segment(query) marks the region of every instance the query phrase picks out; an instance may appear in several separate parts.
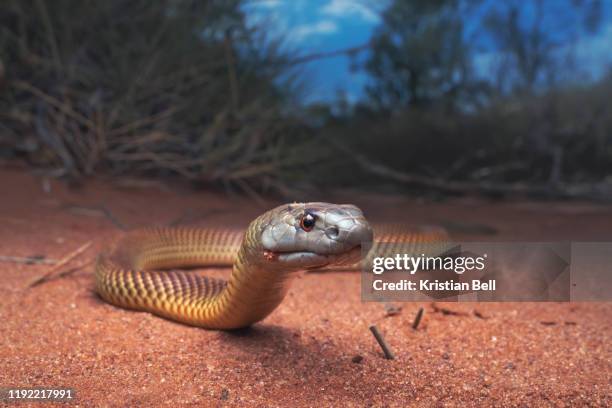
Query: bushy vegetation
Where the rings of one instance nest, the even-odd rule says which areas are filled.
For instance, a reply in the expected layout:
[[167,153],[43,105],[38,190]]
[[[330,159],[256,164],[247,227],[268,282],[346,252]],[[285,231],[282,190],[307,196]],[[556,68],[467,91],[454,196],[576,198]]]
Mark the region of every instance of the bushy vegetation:
[[[364,97],[352,106],[340,101],[320,106],[300,107],[298,89],[292,79],[295,67],[311,57],[291,58],[263,29],[247,25],[242,1],[198,0],[130,1],[6,0],[0,8],[0,95],[0,145],[4,156],[19,157],[58,176],[77,178],[100,172],[118,175],[179,176],[193,181],[237,186],[247,192],[285,189],[288,184],[316,179],[318,184],[374,187],[384,181],[421,190],[514,192],[513,186],[537,186],[536,191],[570,191],[574,184],[610,189],[612,170],[612,73],[595,79],[585,77],[568,44],[580,34],[598,31],[602,13],[600,0],[545,0],[494,2],[475,0],[397,0],[386,2],[367,2],[380,13],[381,21],[364,53],[351,49],[355,67],[371,77]],[[476,61],[482,37],[498,58],[488,62],[485,76]]]
[[35,165],[54,170],[55,174],[78,178],[100,171],[116,174],[179,175],[194,181],[232,183],[243,189],[262,188],[280,183],[280,175],[289,175],[292,167],[300,165],[299,147],[308,131],[299,118],[288,108],[293,102],[292,88],[280,80],[288,78],[287,57],[276,50],[273,42],[264,40],[264,33],[246,26],[239,1],[137,0],[82,1],[6,0],[0,8],[0,57],[5,67],[5,76],[0,94],[0,144],[7,154],[22,156]]
[[[595,183],[612,191],[612,108],[608,96],[612,90],[612,72],[598,79],[589,78],[580,64],[571,65],[575,50],[567,46],[579,36],[598,30],[601,2],[595,1],[536,0],[532,1],[486,2],[470,0],[394,0],[382,13],[382,23],[372,37],[372,53],[354,63],[372,77],[365,99],[341,111],[318,110],[328,124],[325,134],[343,144],[346,162],[332,164],[335,174],[341,174],[340,167],[352,161],[359,163],[372,182],[386,175],[388,180],[418,187],[457,192],[461,190],[483,190],[497,193],[531,191],[525,186],[537,186],[533,191],[561,196],[573,196],[569,192],[576,184]],[[494,44],[494,56],[483,73],[483,66],[477,67],[478,37]],[[355,178],[354,173],[346,175],[342,183],[364,183],[364,177]]]
[[[552,91],[539,95],[508,97],[492,102],[476,112],[463,112],[455,110],[407,108],[398,113],[390,114],[369,111],[330,117],[326,131],[327,137],[334,137],[355,152],[366,152],[372,163],[381,163],[396,170],[410,174],[448,181],[459,180],[478,182],[544,184],[581,183],[603,181],[612,182],[612,109],[608,96],[612,90],[612,75],[594,84]],[[344,166],[351,163],[350,153],[343,161],[334,163],[336,173]],[[363,183],[363,179],[347,174],[342,183]]]

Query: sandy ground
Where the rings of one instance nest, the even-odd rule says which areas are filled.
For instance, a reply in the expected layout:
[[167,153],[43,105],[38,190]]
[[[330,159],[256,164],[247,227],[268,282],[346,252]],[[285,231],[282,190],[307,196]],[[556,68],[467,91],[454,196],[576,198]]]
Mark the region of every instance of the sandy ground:
[[[48,271],[50,266],[0,262],[0,386],[73,387],[78,395],[72,406],[282,406],[610,406],[612,402],[612,303],[520,303],[404,304],[400,314],[388,317],[382,304],[360,302],[360,278],[358,273],[307,274],[296,281],[287,299],[273,314],[252,329],[236,333],[209,331],[177,324],[145,313],[128,311],[103,303],[93,292],[92,263],[97,251],[121,232],[115,223],[131,227],[177,223],[243,226],[263,209],[251,200],[214,193],[162,188],[155,185],[128,188],[99,181],[75,190],[53,180],[49,184],[21,169],[0,169],[0,256],[42,256],[58,260],[91,240],[92,246],[58,273],[77,267],[71,274],[28,289],[28,284]],[[361,196],[347,192],[334,197],[323,195],[312,199],[352,202],[362,207],[370,219],[386,221],[396,219],[415,224],[445,224],[459,220],[463,226],[450,228],[456,239],[612,240],[612,208],[588,203],[489,202],[475,199],[457,199],[441,203],[420,202],[398,196]],[[394,361],[385,360],[368,327],[376,324],[398,356]],[[427,311],[417,332],[410,327],[420,306]],[[440,308],[459,313],[442,313]]]

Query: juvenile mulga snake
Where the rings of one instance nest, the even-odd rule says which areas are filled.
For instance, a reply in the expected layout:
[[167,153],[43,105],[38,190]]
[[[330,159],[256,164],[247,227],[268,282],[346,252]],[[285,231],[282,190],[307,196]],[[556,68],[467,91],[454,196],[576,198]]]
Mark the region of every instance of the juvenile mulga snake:
[[[301,270],[337,265],[353,265],[361,258],[362,246],[373,241],[373,231],[360,209],[352,205],[339,205],[324,203],[304,203],[279,206],[257,217],[244,232],[227,229],[153,228],[130,232],[97,258],[95,271],[97,291],[104,300],[121,307],[147,311],[179,322],[211,329],[234,329],[248,326],[265,318],[280,304],[286,294],[292,277]],[[399,227],[381,227],[374,230],[376,241],[423,242],[435,242],[444,239],[444,233],[439,231],[421,232],[406,231]],[[199,276],[189,271],[159,271],[164,269],[206,266],[234,265],[228,281]]]

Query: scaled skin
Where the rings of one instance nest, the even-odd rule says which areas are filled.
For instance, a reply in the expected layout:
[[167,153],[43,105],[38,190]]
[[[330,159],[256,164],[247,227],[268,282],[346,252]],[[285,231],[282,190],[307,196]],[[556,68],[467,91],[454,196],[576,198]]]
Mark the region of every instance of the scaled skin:
[[[129,234],[107,253],[100,255],[96,267],[96,289],[105,300],[118,306],[147,311],[179,322],[211,329],[235,329],[248,326],[266,317],[281,303],[296,272],[306,269],[338,264],[350,264],[359,261],[362,243],[372,241],[372,229],[359,209],[352,205],[317,203],[286,204],[273,209],[256,218],[244,232],[237,255],[232,260],[232,251],[239,239],[239,233],[221,230],[171,229],[150,229]],[[159,272],[152,269],[213,265],[233,261],[233,271],[228,281],[199,277],[184,271]],[[314,225],[304,226],[304,216],[314,220]]]

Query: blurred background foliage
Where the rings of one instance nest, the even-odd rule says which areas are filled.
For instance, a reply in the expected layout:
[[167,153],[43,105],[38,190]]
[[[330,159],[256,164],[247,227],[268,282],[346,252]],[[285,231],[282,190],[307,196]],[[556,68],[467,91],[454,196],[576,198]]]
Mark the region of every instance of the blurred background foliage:
[[131,1],[18,0],[2,2],[0,44],[6,75],[0,97],[1,116],[0,139],[4,148],[38,166],[54,170],[55,174],[75,179],[102,171],[114,174],[177,175],[197,182],[232,183],[246,190],[275,186],[278,172],[302,162],[297,150],[307,134],[306,128],[293,108],[293,89],[288,77],[283,81],[277,81],[285,70],[288,57],[276,52],[274,41],[265,41],[264,33],[246,27],[239,1]]
[[[373,189],[383,186],[401,191],[453,193],[527,194],[612,199],[612,72],[594,80],[583,77],[576,51],[565,45],[581,31],[595,32],[601,24],[601,0],[564,0],[564,19],[554,13],[560,1],[541,0],[497,2],[494,7],[482,7],[486,0],[394,0],[383,3],[363,1],[382,17],[365,52],[346,51],[353,56],[353,69],[369,74],[366,96],[353,104],[341,98],[331,103],[300,103],[300,62],[306,58],[286,50],[281,39],[245,22],[244,1],[196,0],[133,1],[5,0],[0,7],[0,154],[6,158],[21,158],[55,176],[78,180],[93,174],[182,177],[194,182],[235,187],[253,195],[273,191],[291,195],[296,186],[326,187],[345,186]],[[489,38],[501,55],[486,76],[479,75],[475,66],[478,36]],[[467,36],[476,9],[485,11]]]

